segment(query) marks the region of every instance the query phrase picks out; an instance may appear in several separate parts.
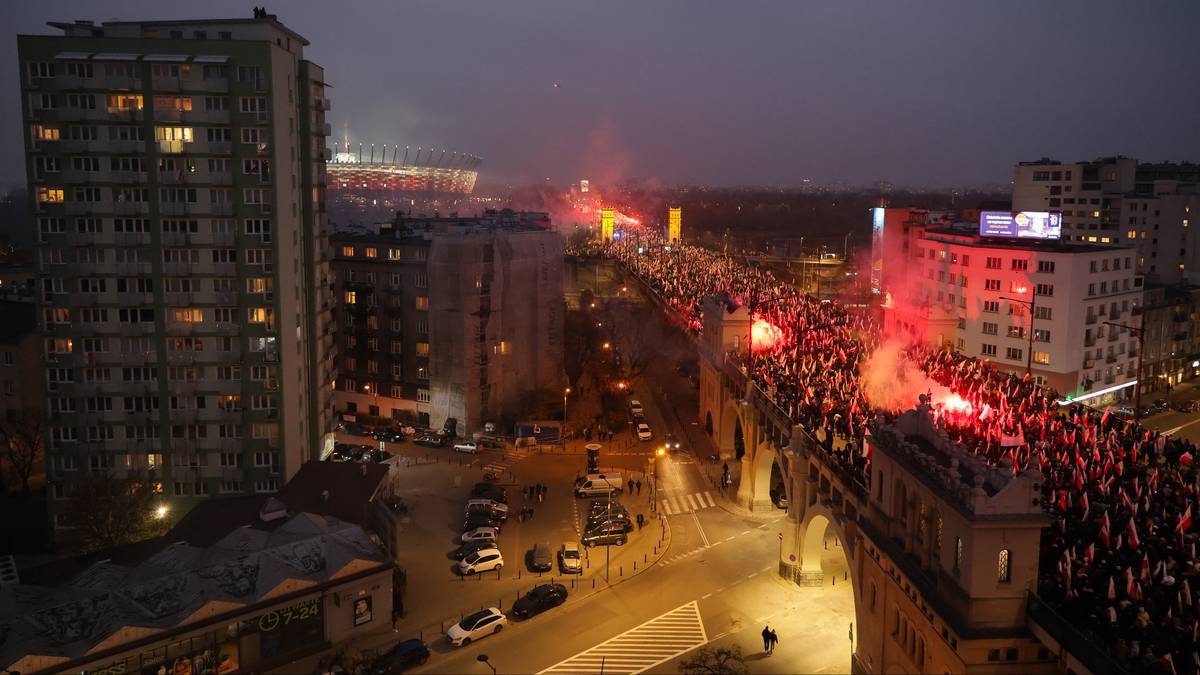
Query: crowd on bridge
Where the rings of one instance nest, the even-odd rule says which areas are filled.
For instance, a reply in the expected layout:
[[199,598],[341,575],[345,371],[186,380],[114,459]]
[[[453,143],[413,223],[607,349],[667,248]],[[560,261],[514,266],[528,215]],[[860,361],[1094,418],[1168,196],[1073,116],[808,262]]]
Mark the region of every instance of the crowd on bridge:
[[[937,422],[952,438],[983,457],[992,466],[1017,473],[1033,468],[1044,474],[1042,502],[1053,524],[1043,532],[1038,595],[1123,666],[1141,672],[1200,672],[1200,568],[1192,517],[1200,492],[1200,478],[1193,463],[1197,448],[1187,441],[1158,434],[1111,414],[1080,406],[1061,407],[1054,392],[974,358],[921,345],[907,345],[905,354],[930,380],[954,393],[962,405],[938,407]],[[772,327],[771,337],[739,362],[761,391],[791,420],[809,430],[828,455],[868,486],[870,466],[862,441],[879,412],[893,416],[901,410],[877,410],[861,387],[861,364],[878,345],[880,332],[868,315],[800,293],[762,269],[729,255],[694,246],[635,245],[624,242],[596,246],[589,253],[618,258],[668,305],[682,314],[694,331],[701,329],[703,301],[713,295],[744,306]]]

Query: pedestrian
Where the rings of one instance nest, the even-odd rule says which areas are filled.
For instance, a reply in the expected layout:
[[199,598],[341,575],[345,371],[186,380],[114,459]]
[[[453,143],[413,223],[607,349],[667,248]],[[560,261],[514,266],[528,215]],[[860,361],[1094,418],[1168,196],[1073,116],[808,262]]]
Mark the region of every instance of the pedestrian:
[[608,433],[608,442],[611,444],[614,438],[614,432],[610,430]]
[[729,471],[729,466],[727,462],[723,462],[723,473],[727,475],[728,475]]
[[628,482],[628,490],[629,494],[633,494],[635,485],[633,479],[629,479]]
[[640,492],[642,487],[642,483],[639,479],[636,483],[637,494],[640,496]]
[[543,486],[539,482],[537,492],[537,498],[539,503],[544,502],[545,491]]
[[637,513],[636,520],[640,531],[643,528],[645,521],[643,513]]
[[778,637],[776,632],[773,628],[770,632],[770,648],[769,653],[773,653],[778,643]]
[[768,626],[764,626],[764,628],[761,633],[763,641],[764,649],[764,653],[770,653],[771,641],[771,637],[772,633]]

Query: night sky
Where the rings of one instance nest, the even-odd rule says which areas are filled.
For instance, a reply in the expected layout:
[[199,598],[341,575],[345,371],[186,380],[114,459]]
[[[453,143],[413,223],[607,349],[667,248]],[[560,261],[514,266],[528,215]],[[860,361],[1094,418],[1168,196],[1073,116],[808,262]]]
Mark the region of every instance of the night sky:
[[[1120,153],[1146,160],[1200,160],[1200,89],[1198,85],[1200,3],[1060,2],[614,2],[466,2],[328,1],[266,3],[282,22],[312,41],[305,56],[324,66],[332,89],[332,123],[338,140],[347,126],[352,140],[464,151],[483,156],[482,184],[638,178],[674,183],[797,185],[802,182],[865,184],[884,179],[903,186],[955,186],[1008,183],[1013,162],[1049,156],[1070,161]],[[0,23],[9,30],[0,54],[0,131],[9,151],[0,162],[0,185],[23,184],[15,33],[52,33],[45,21],[251,17],[252,2],[173,3],[156,1],[72,2],[3,2]]]

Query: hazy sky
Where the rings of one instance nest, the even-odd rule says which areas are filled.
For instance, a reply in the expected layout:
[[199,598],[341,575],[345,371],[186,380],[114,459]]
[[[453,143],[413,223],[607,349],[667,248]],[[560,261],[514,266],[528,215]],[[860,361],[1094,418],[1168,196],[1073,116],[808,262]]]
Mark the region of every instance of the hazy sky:
[[[717,0],[602,2],[326,0],[267,3],[267,9],[312,42],[305,55],[323,66],[333,88],[331,120],[338,138],[346,124],[354,141],[444,148],[481,155],[482,183],[641,177],[676,183],[795,185],[803,179],[864,183],[885,179],[901,185],[955,185],[1008,182],[1013,162],[1049,156],[1069,161],[1119,153],[1147,160],[1200,160],[1200,96],[1195,65],[1200,62],[1200,3],[931,1],[721,2]],[[253,2],[78,1],[11,2],[0,5],[0,23],[10,31],[0,50],[0,132],[9,151],[0,162],[0,184],[23,183],[15,33],[48,33],[47,20],[250,17]]]

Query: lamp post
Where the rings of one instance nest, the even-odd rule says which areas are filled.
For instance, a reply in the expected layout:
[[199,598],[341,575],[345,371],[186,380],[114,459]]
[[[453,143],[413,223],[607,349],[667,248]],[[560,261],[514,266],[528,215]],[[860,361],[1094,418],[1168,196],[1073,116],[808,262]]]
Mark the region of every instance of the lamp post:
[[[1034,318],[1036,307],[1036,292],[1031,295],[1031,299],[1027,300],[1005,296],[1001,296],[1001,299],[1026,305],[1029,309],[1028,342],[1028,346],[1026,358],[1026,375],[1029,376],[1031,372],[1034,333],[1033,326]],[[1025,293],[1029,291],[1028,287],[1021,287],[1013,289],[1019,293]]]
[[569,386],[564,389],[563,400],[563,419],[564,427],[566,426],[568,417],[568,397],[572,390]]
[[1136,327],[1114,322],[1105,321],[1102,323],[1113,327],[1126,329],[1138,339],[1138,348],[1137,361],[1134,384],[1134,404],[1133,419],[1136,424],[1140,420],[1141,412],[1140,402],[1141,392],[1142,360],[1144,349],[1144,341],[1145,331],[1144,327]]
[[486,664],[491,670],[494,675],[497,673],[497,669],[490,663],[489,658],[487,654],[481,654],[477,655],[477,661]]

